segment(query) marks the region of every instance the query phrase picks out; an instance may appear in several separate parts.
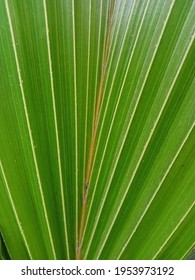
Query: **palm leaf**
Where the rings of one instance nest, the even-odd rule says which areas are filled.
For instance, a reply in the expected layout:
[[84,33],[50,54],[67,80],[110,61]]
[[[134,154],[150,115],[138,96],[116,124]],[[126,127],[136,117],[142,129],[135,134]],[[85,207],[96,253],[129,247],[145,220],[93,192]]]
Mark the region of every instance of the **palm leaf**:
[[195,242],[195,191],[194,187],[195,149],[194,121],[195,55],[194,33],[195,1],[187,1],[175,0],[125,0],[121,1],[107,0],[69,0],[65,1],[35,0],[0,0],[0,63],[1,67],[0,84],[1,101],[0,106],[0,172],[0,229],[5,245],[0,246],[1,257],[6,247],[12,259],[180,259],[187,257]]

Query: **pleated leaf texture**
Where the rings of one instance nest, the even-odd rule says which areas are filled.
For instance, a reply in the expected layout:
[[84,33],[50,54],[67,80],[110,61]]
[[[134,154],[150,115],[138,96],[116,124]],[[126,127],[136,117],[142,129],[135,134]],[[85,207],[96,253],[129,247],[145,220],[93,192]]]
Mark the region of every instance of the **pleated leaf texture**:
[[185,259],[195,245],[195,133],[194,127],[195,113],[195,0],[42,0],[0,0],[0,259],[7,259],[122,259]]

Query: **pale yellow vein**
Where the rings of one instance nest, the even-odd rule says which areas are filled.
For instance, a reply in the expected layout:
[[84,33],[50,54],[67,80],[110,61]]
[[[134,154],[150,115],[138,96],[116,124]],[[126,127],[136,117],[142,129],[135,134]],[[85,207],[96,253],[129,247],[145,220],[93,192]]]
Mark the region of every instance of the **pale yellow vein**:
[[17,224],[22,238],[28,253],[31,260],[33,259],[33,257],[26,237],[23,229],[22,226],[19,216],[17,212],[15,204],[13,199],[12,196],[8,183],[4,170],[1,160],[0,162],[0,167],[3,178],[8,195],[10,202],[14,215]]
[[67,231],[66,214],[65,204],[64,195],[64,191],[62,173],[62,169],[60,153],[60,147],[58,133],[58,129],[57,116],[55,100],[54,84],[53,77],[52,68],[51,51],[50,46],[49,31],[48,22],[47,9],[46,2],[47,1],[43,0],[44,12],[45,23],[46,33],[47,44],[48,56],[49,63],[50,81],[52,97],[52,102],[54,119],[55,127],[55,133],[57,148],[58,167],[59,171],[60,185],[61,199],[63,215],[63,219],[65,236],[67,253],[67,257],[68,259],[70,258],[69,249],[68,235]]
[[19,81],[22,97],[23,104],[29,135],[31,147],[32,149],[33,158],[35,166],[36,174],[40,193],[42,202],[44,214],[47,226],[50,241],[54,258],[56,259],[56,255],[53,240],[49,222],[44,196],[42,188],[41,178],[40,177],[38,165],[35,152],[33,140],[28,112],[25,97],[23,85],[23,82],[20,69],[18,56],[17,52],[16,45],[13,28],[12,23],[11,16],[9,8],[8,0],[5,0],[5,3],[6,9],[9,25],[11,36],[13,47],[15,58],[17,70]]

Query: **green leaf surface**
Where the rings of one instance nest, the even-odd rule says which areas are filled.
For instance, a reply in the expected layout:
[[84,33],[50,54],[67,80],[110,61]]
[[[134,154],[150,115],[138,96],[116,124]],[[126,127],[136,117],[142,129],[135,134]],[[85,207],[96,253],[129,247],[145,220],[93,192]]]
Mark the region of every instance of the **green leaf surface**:
[[6,247],[2,237],[0,233],[0,260],[9,260],[10,258],[9,254]]
[[3,244],[0,240],[0,258],[4,259],[8,252],[12,259],[185,259],[193,247],[195,240],[195,171],[195,133],[194,129],[195,111],[195,46],[194,42],[195,24],[195,1],[169,0],[61,0],[57,1],[45,0],[0,0],[0,208],[0,230],[3,237]]
[[187,258],[187,260],[195,260],[195,253],[193,248],[192,253],[191,251]]

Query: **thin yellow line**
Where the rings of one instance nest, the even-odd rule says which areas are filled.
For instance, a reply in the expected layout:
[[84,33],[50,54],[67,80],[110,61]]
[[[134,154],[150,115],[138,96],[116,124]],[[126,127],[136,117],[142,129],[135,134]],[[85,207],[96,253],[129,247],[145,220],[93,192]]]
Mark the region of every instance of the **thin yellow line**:
[[162,250],[166,245],[170,239],[182,223],[190,212],[194,206],[195,204],[195,202],[193,202],[191,206],[188,209],[179,222],[171,233],[160,248],[159,249],[154,256],[153,258],[152,256],[152,260],[156,259],[157,256]]
[[72,0],[72,17],[73,35],[73,46],[74,72],[74,95],[75,113],[75,175],[76,183],[75,181],[76,200],[76,210],[75,208],[76,216],[76,237],[75,244],[77,244],[78,238],[78,196],[78,129],[77,110],[77,83],[76,64],[76,43],[75,24],[75,11],[74,0]]
[[3,176],[3,181],[4,179],[5,186],[7,190],[8,195],[13,211],[17,224],[23,240],[28,253],[31,260],[33,259],[30,249],[30,248],[27,241],[25,234],[20,221],[16,208],[12,197],[6,177],[3,167],[1,160],[0,162],[0,166],[1,172]]
[[25,97],[23,85],[23,81],[21,75],[19,63],[14,35],[11,18],[8,2],[9,1],[5,0],[6,10],[7,13],[10,30],[13,46],[14,53],[15,57],[17,70],[18,74],[19,81],[22,97],[25,115],[26,118],[29,135],[32,151],[34,161],[36,172],[39,188],[41,196],[41,198],[43,206],[44,214],[46,221],[47,226],[53,254],[54,258],[55,259],[56,259],[56,255],[54,245],[50,227],[49,222],[48,216],[45,203],[40,176],[38,166],[35,152],[34,147],[33,139],[31,129],[26,102]]
[[54,115],[55,131],[56,141],[57,147],[58,167],[59,171],[60,185],[61,199],[63,215],[64,230],[65,234],[66,244],[67,254],[67,258],[70,259],[69,248],[68,235],[67,230],[66,215],[65,204],[64,195],[64,191],[62,175],[62,170],[60,154],[60,147],[58,134],[58,130],[57,117],[55,101],[54,85],[53,78],[52,67],[51,52],[50,48],[49,31],[47,13],[47,9],[46,2],[47,1],[43,0],[44,12],[45,23],[46,31],[47,46],[48,54],[49,65],[50,75],[50,79],[52,98],[53,111]]

